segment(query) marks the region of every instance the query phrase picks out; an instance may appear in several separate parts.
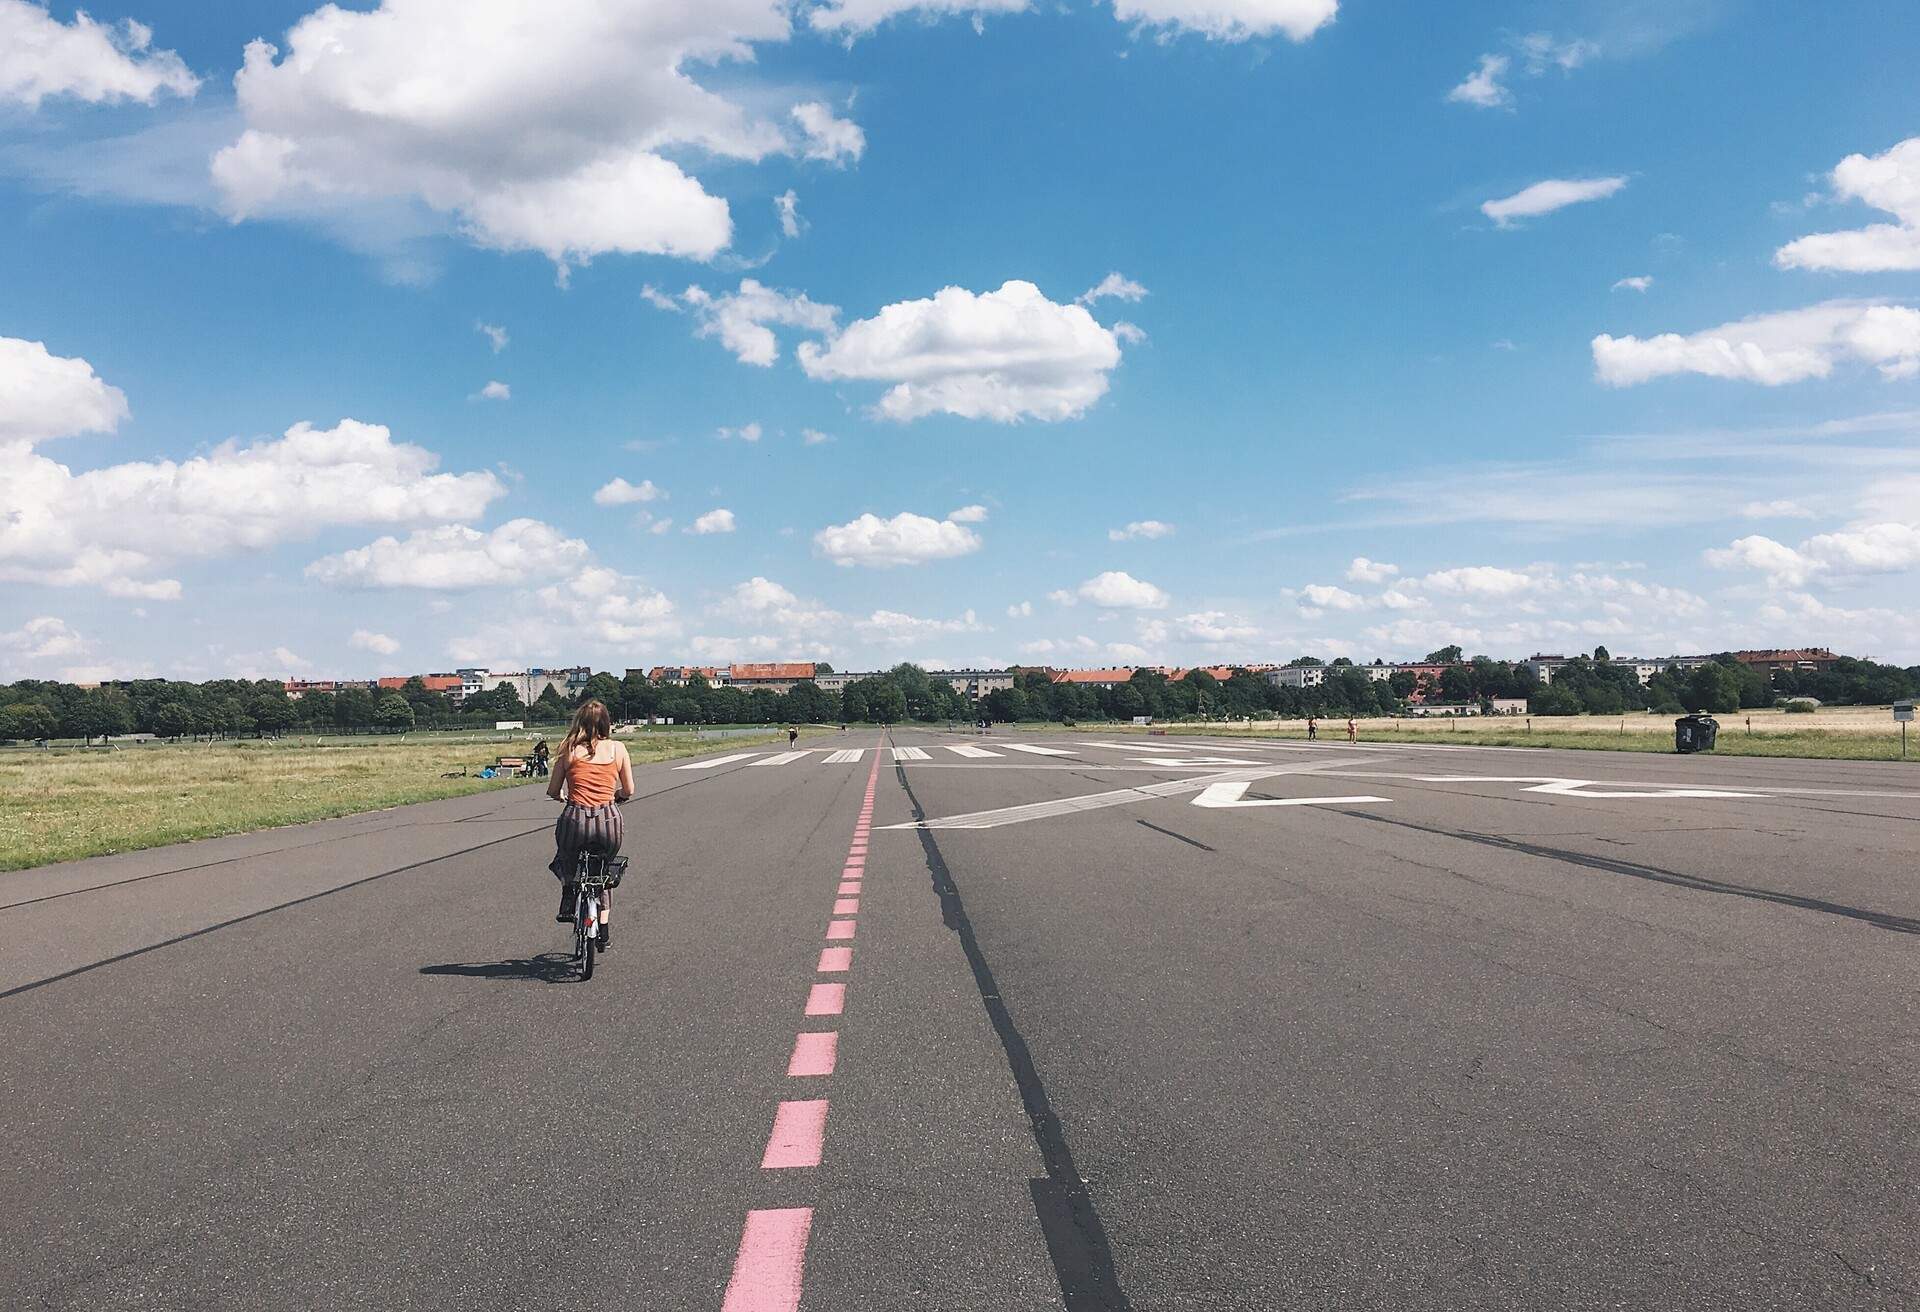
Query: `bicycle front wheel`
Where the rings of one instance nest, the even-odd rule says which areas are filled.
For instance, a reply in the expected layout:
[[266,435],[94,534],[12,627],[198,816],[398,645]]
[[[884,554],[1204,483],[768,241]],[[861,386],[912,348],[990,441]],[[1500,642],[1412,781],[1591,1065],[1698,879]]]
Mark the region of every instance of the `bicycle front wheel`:
[[583,934],[581,938],[580,980],[590,980],[594,970],[596,950],[596,941],[594,936]]

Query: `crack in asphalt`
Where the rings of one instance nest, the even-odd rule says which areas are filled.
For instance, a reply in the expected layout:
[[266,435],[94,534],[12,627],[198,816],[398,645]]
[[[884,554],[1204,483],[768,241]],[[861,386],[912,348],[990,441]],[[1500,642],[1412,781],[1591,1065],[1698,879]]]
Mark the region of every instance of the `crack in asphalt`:
[[1722,881],[1613,858],[1521,841],[1504,836],[1438,828],[1360,811],[1342,810],[1343,815],[1526,855],[1695,891],[1727,895],[1856,920],[1892,932],[1920,936],[1920,920],[1797,894]]
[[[1067,1312],[1129,1312],[1132,1306],[1119,1282],[1109,1242],[1096,1205],[1080,1173],[1027,1044],[1014,1021],[975,934],[960,893],[931,829],[916,829],[946,927],[957,935],[988,1016],[1002,1044],[1047,1173],[1045,1178],[1028,1180],[1034,1205]],[[918,823],[927,815],[913,790],[906,769],[896,760],[894,769]]]

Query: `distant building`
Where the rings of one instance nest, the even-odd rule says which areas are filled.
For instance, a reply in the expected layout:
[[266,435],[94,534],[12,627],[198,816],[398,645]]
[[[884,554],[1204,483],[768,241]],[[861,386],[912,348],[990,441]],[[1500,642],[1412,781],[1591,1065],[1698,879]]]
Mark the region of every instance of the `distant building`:
[[1266,671],[1263,677],[1273,686],[1299,689],[1322,686],[1328,667],[1313,665],[1309,666],[1284,666]]
[[959,694],[976,703],[992,691],[1013,688],[1015,676],[1011,671],[999,670],[969,670],[929,671],[929,679],[945,682]]
[[1766,671],[1830,672],[1840,658],[1827,648],[1798,649],[1744,650],[1732,653],[1733,658],[1741,664]]
[[735,663],[728,668],[723,681],[725,685],[750,691],[765,689],[779,693],[789,692],[799,682],[815,680],[816,667],[814,662],[789,662],[785,663]]
[[1068,670],[1053,670],[1049,676],[1054,684],[1110,689],[1130,683],[1135,671],[1133,667],[1109,667],[1098,669]]
[[649,681],[658,684],[678,687],[687,685],[697,676],[704,678],[710,684],[718,684],[723,681],[721,671],[715,667],[655,666],[646,672]]

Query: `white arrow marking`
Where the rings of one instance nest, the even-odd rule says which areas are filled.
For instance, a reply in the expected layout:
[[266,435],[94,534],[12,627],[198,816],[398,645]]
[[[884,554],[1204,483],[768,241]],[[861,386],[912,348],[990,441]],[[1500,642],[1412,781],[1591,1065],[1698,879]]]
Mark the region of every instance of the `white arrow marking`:
[[1603,781],[1537,776],[1420,776],[1422,782],[1492,782],[1529,784],[1524,791],[1589,798],[1655,799],[1666,798],[1722,798],[1741,799],[1764,798],[1767,793],[1718,789],[1650,786],[1644,789],[1615,790]]
[[1223,782],[1211,784],[1191,800],[1192,805],[1214,809],[1322,805],[1387,802],[1392,799],[1373,796],[1308,797],[1243,800],[1251,784],[1246,782]]
[[1237,758],[1206,756],[1194,757],[1134,757],[1129,759],[1145,764],[1173,768],[1183,768],[1193,766],[1258,766],[1266,763],[1260,761]]

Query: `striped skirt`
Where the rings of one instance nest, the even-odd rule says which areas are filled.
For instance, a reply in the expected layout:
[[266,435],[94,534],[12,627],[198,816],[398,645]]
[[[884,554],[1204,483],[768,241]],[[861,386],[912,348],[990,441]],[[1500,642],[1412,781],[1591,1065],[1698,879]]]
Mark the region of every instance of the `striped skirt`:
[[549,868],[555,877],[570,883],[576,870],[579,854],[585,851],[611,857],[619,852],[624,836],[623,818],[618,807],[612,803],[597,807],[588,807],[571,804],[564,806],[555,827],[556,856]]

